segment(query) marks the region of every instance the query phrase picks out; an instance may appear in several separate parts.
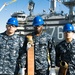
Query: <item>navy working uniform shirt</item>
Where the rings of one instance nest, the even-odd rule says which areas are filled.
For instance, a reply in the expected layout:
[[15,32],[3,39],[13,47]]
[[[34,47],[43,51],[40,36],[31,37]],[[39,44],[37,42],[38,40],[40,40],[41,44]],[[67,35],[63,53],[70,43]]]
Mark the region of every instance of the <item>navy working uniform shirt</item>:
[[[25,53],[23,49],[22,51],[23,41],[24,41],[20,36],[15,34],[11,36],[6,35],[6,32],[2,33],[0,35],[0,74],[3,75],[7,74],[8,75],[16,75],[17,72],[15,72],[19,69],[17,67],[18,63],[23,67],[25,67]],[[19,61],[18,59],[19,57]]]
[[[52,39],[50,35],[45,32],[41,32],[43,33],[39,36],[36,36],[34,32],[33,33],[29,34],[33,36],[34,46],[34,48],[35,52],[34,50],[35,54],[35,70],[40,70],[41,74],[43,72],[44,74],[44,71],[48,70],[48,63],[49,65],[48,60],[48,50],[50,54],[51,50],[51,47]],[[50,55],[51,59],[49,60],[54,64],[52,65],[56,65],[53,63],[55,62],[55,58],[52,58],[55,56],[54,53],[51,53],[51,57]],[[26,44],[24,46],[28,45],[27,44],[27,42],[26,39],[24,44]],[[44,75],[46,75],[45,73]]]
[[68,63],[69,66],[68,69],[67,75],[75,75],[75,40],[74,39],[69,43],[68,44],[65,40],[59,43],[56,47],[56,65],[59,66],[60,61],[64,61]]

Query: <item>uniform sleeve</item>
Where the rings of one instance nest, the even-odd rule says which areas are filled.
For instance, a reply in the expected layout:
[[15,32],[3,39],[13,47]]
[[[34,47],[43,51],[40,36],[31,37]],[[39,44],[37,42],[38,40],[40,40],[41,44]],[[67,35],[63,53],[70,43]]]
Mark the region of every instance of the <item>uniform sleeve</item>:
[[55,67],[55,60],[56,54],[54,44],[52,42],[52,38],[50,38],[48,43],[49,45],[48,44],[49,49],[50,59],[50,63],[51,67]]
[[56,56],[55,45],[54,44],[52,40],[52,38],[49,42],[49,50],[51,63],[51,67],[55,67],[55,63],[56,59],[55,60]]
[[25,50],[26,46],[25,43],[25,39],[20,38],[20,48],[19,52],[20,56],[20,63],[22,68],[24,68],[26,64],[26,48]]

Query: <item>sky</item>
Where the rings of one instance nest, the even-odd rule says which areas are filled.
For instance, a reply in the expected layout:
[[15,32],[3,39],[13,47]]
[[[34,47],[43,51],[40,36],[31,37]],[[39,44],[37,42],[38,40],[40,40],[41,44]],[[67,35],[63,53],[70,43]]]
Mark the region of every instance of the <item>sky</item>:
[[[19,11],[23,11],[28,15],[29,15],[28,6],[28,4],[29,0],[17,0],[17,1],[4,7],[0,12],[0,33],[4,32],[6,29],[6,24],[7,20],[11,17],[11,13],[12,14],[15,12]],[[43,9],[47,12],[45,13],[49,13],[50,3],[49,1],[51,0],[33,0],[35,3],[34,14],[38,14],[43,13]],[[57,3],[56,12],[58,12],[58,13],[62,11],[62,9],[65,13],[69,13],[67,12],[69,11],[67,7],[58,2]],[[13,0],[0,0],[0,9],[4,3],[8,4],[9,3]],[[64,10],[64,8],[65,8],[65,9]]]

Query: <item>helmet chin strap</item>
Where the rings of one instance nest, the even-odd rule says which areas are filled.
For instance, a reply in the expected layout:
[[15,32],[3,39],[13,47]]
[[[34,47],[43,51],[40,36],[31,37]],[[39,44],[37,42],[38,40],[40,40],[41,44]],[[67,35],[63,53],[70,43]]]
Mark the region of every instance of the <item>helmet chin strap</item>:
[[6,34],[9,36],[13,35],[14,33],[15,32],[11,33],[7,31],[6,30]]
[[72,38],[68,39],[66,39],[67,44],[68,43],[72,41]]

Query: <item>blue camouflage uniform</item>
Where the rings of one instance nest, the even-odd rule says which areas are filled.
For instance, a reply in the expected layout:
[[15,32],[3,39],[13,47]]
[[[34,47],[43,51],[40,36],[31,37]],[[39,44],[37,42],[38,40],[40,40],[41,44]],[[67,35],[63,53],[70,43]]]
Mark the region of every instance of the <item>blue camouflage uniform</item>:
[[64,61],[68,63],[69,66],[68,69],[67,75],[75,75],[75,39],[71,39],[73,40],[69,43],[68,43],[64,40],[57,45],[56,48],[56,65],[59,66],[60,61]]
[[[43,33],[39,36],[36,36],[34,32],[31,34],[29,34],[33,36],[34,46],[34,48],[35,52],[34,50],[35,54],[35,75],[48,75],[48,70],[49,66],[48,59],[48,50],[50,54],[51,50],[51,47],[52,39],[50,35],[45,32],[41,32]],[[51,59],[49,60],[53,59],[56,60],[52,57],[54,56],[56,56],[52,53]],[[25,45],[26,47],[26,43],[27,43],[25,39]],[[50,61],[53,62],[54,63],[54,61]],[[53,65],[54,65],[55,64],[53,64]]]
[[11,36],[6,35],[6,32],[2,33],[0,35],[0,75],[18,75],[16,74],[18,70],[18,64],[19,64],[23,67],[25,67],[25,53],[23,49],[22,51],[23,41],[24,41],[23,38],[22,38],[18,35],[15,34]]

